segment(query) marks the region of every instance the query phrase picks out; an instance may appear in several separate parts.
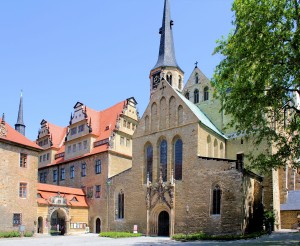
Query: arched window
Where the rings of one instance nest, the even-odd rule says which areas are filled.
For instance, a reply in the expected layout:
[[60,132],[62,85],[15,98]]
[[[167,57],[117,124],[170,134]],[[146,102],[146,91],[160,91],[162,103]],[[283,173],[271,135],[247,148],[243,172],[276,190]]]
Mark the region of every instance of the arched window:
[[118,211],[116,211],[117,217],[119,219],[124,219],[124,195],[123,190],[121,190],[118,195]]
[[197,88],[194,92],[194,103],[199,103],[199,91]]
[[183,123],[183,114],[184,114],[182,105],[181,104],[178,108],[178,125],[184,124]]
[[165,129],[166,127],[166,110],[167,104],[166,106],[166,101],[165,97],[162,97],[160,101],[160,106],[159,121],[160,119],[159,128],[161,129]]
[[170,85],[172,85],[172,74],[167,74],[167,80]]
[[179,90],[181,90],[182,86],[182,79],[180,75],[179,74],[178,85]]
[[220,214],[221,206],[221,190],[219,186],[220,185],[216,185],[213,190],[213,205],[212,214],[216,215]]
[[224,146],[222,142],[220,145],[220,157],[223,158],[224,158]]
[[218,142],[215,138],[214,143],[214,156],[212,157],[218,158],[219,157],[218,152]]
[[149,122],[149,118],[148,114],[145,118],[145,132],[148,133],[150,129],[150,125],[149,127],[150,124]]
[[153,149],[152,145],[148,145],[146,148],[146,154],[145,152],[146,156],[146,179],[144,180],[147,180],[147,176],[149,175],[149,181],[153,182],[152,181],[152,177],[153,165]]
[[209,88],[206,86],[204,89],[204,101],[210,100],[209,99]]
[[207,140],[207,155],[208,157],[212,157],[212,148],[211,139],[210,135],[208,135]]
[[160,169],[162,173],[162,175],[163,181],[167,181],[167,142],[166,140],[162,140],[160,144]]
[[158,129],[158,125],[157,123],[158,119],[157,112],[157,107],[156,103],[153,103],[151,107],[151,129],[152,131],[156,131]]
[[197,72],[195,75],[195,84],[198,84],[199,82],[199,77]]
[[189,97],[189,93],[188,91],[185,95],[185,96],[189,101],[190,95]]
[[182,180],[182,171],[183,153],[183,146],[182,141],[183,140],[179,139],[175,142],[174,147],[174,156],[175,176],[175,180]]

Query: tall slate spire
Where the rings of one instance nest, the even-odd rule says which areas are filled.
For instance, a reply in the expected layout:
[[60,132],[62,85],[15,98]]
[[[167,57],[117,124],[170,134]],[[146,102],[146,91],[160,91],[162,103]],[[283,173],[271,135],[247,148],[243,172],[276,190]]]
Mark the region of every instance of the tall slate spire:
[[24,125],[23,116],[23,100],[22,91],[21,91],[19,107],[17,122],[15,125],[15,130],[16,130],[20,133],[25,136],[25,128],[26,126]]
[[161,37],[160,41],[160,45],[158,61],[153,69],[160,67],[170,66],[171,67],[179,67],[176,61],[172,30],[173,22],[171,19],[170,10],[170,5],[169,0],[165,0],[164,5],[164,10],[163,17],[162,26],[160,30]]

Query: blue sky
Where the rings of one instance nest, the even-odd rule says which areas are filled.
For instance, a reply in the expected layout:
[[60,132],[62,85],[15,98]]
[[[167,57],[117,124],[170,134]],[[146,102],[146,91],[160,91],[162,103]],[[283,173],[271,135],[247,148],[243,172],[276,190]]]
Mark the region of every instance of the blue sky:
[[[0,1],[0,84],[1,88],[0,105],[0,113],[5,113],[7,122],[12,125],[16,124],[20,92],[23,88],[24,108],[24,120],[26,127],[26,136],[33,140],[36,139],[41,120],[45,119],[57,125],[66,126],[74,105],[79,101],[96,110],[101,110],[111,106],[129,97],[135,96],[141,117],[149,101],[149,73],[157,61],[160,37],[158,32],[162,22],[163,0],[25,0]],[[173,30],[177,63],[185,71],[185,82],[194,68],[194,62],[199,61],[198,66],[208,78],[212,77],[214,69],[221,59],[219,55],[211,56],[216,45],[216,40],[228,34],[232,28],[233,13],[231,11],[232,0],[170,0],[171,6],[171,15],[175,25]]]

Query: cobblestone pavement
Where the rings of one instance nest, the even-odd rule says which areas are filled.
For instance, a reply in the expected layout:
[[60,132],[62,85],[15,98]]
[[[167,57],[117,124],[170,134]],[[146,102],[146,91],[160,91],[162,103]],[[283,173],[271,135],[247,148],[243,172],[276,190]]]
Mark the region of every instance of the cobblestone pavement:
[[0,239],[0,246],[61,246],[97,246],[107,245],[110,246],[121,246],[125,245],[140,246],[169,245],[184,246],[189,246],[202,245],[200,246],[225,245],[300,245],[300,233],[274,233],[272,234],[263,236],[257,239],[246,240],[232,241],[208,241],[186,242],[176,242],[168,238],[152,237],[128,238],[122,239],[118,239],[100,238],[95,234],[89,234],[73,236],[48,236],[40,235],[30,238],[22,238],[4,239]]

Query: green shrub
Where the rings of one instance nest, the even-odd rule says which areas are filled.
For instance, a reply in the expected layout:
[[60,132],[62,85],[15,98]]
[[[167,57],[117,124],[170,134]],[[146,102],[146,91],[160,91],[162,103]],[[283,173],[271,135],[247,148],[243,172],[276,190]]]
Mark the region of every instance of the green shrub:
[[179,241],[185,241],[204,240],[220,240],[225,241],[234,240],[247,239],[260,237],[262,235],[266,233],[264,232],[258,232],[249,234],[241,235],[208,235],[204,233],[200,232],[201,233],[185,234],[177,234],[173,235],[172,239]]
[[19,237],[22,235],[17,231],[12,231],[8,232],[0,232],[0,238],[8,238],[15,237]]
[[135,237],[139,237],[143,235],[140,233],[123,232],[102,232],[98,235],[101,237],[118,238]]
[[33,235],[33,233],[31,232],[25,232],[24,235],[24,237],[32,237]]

